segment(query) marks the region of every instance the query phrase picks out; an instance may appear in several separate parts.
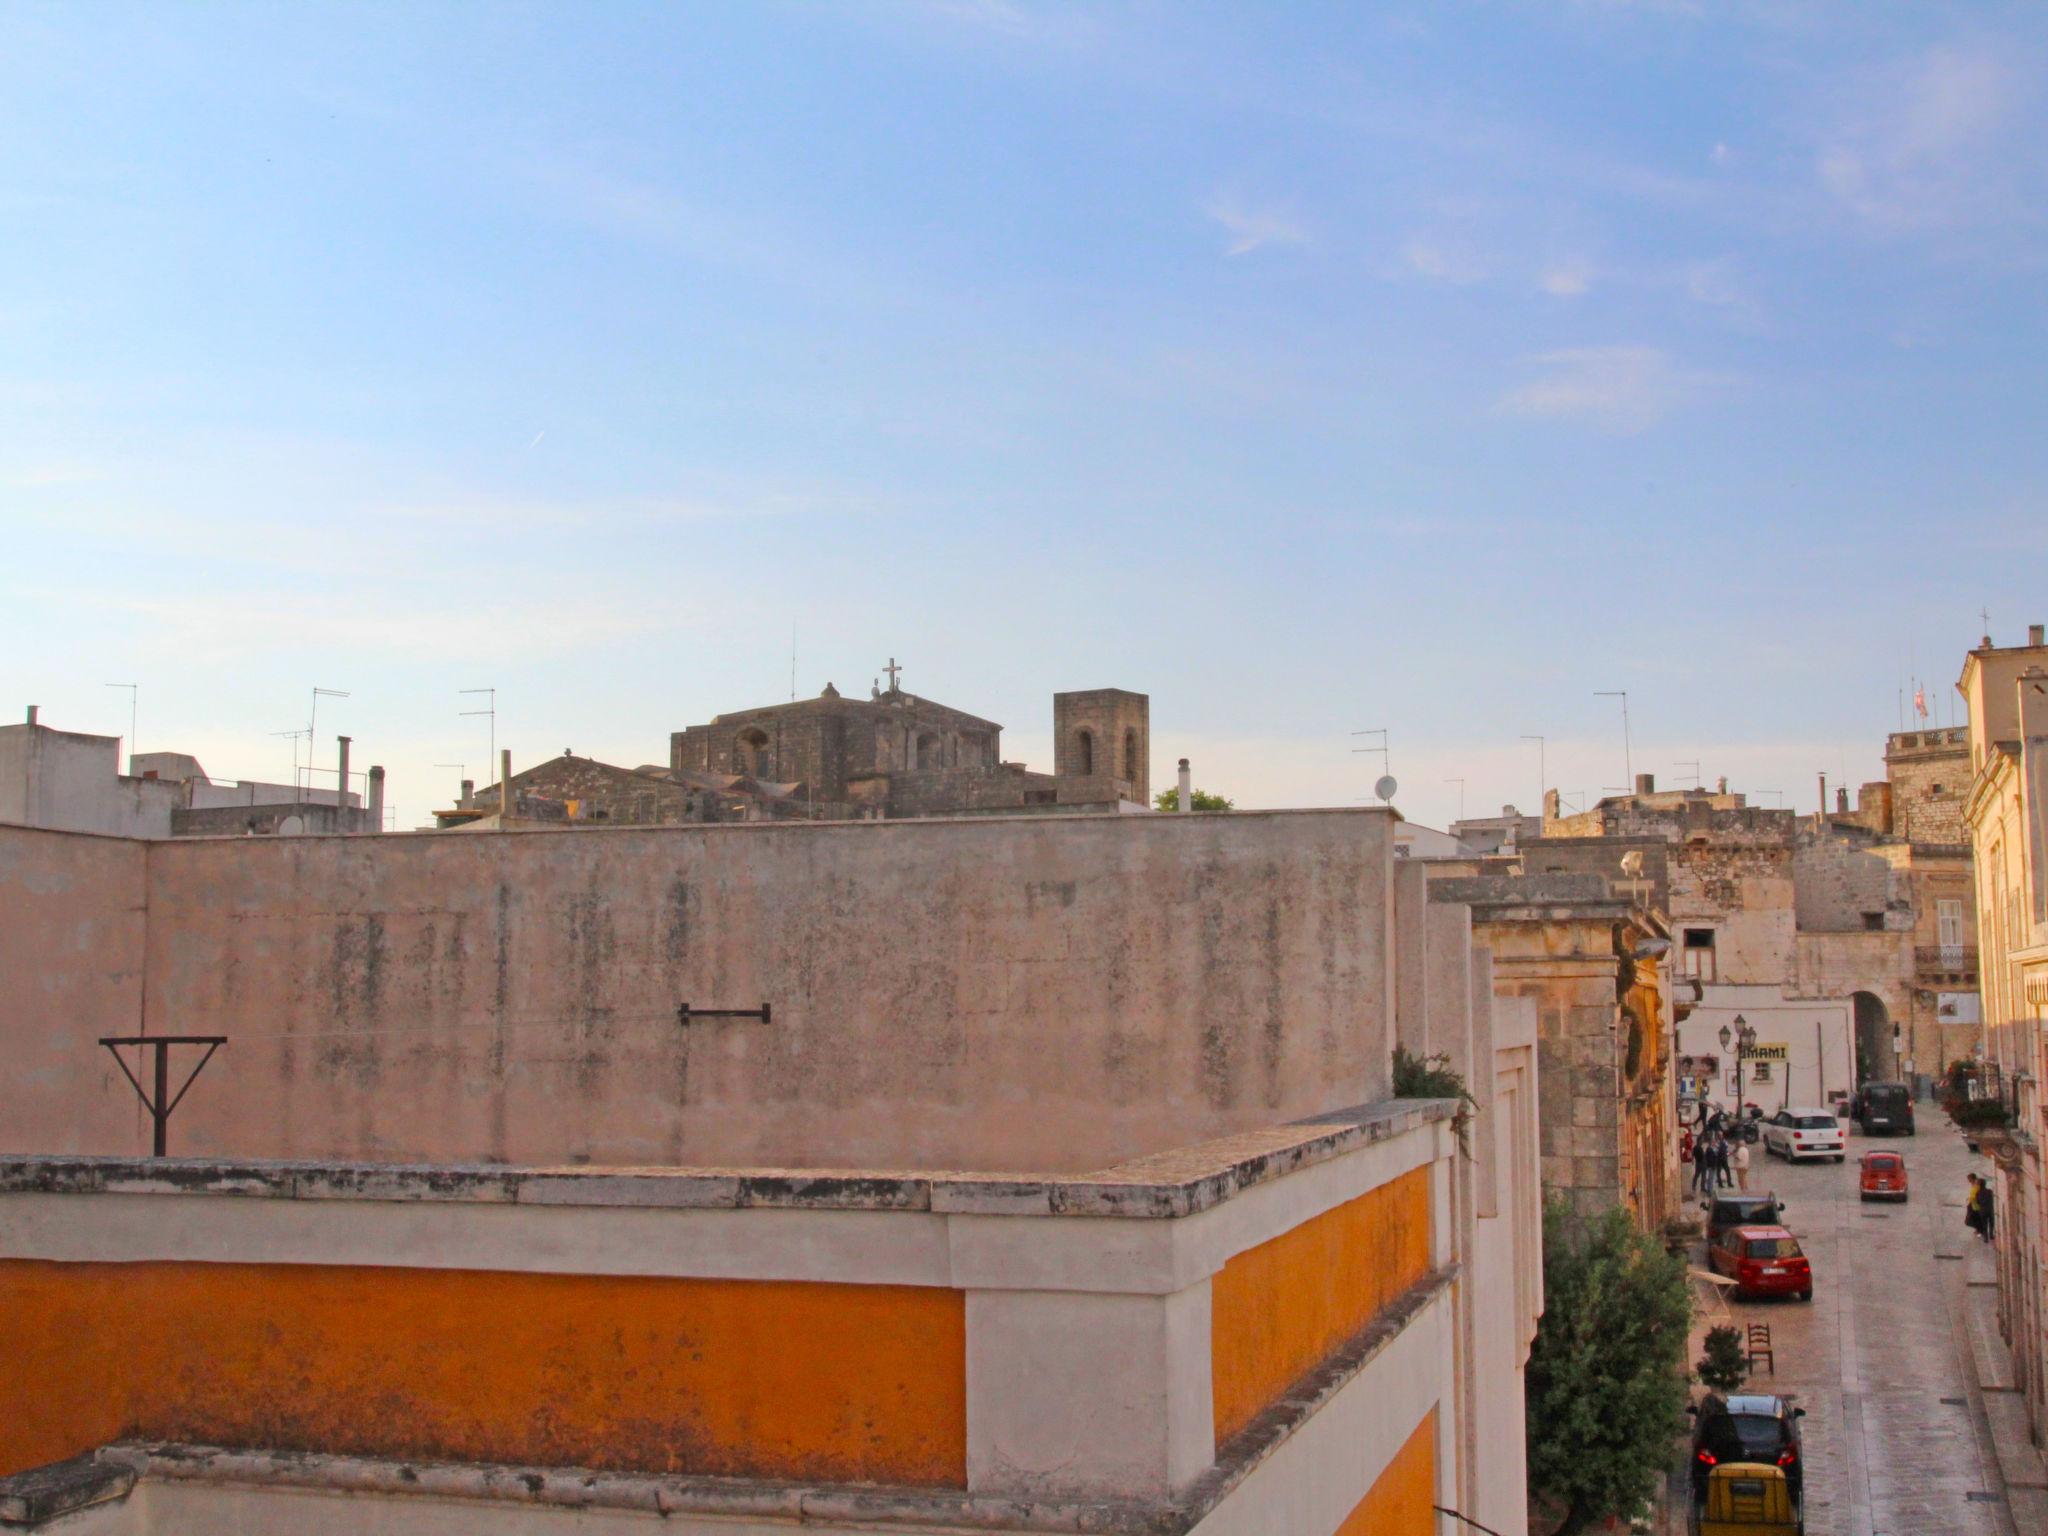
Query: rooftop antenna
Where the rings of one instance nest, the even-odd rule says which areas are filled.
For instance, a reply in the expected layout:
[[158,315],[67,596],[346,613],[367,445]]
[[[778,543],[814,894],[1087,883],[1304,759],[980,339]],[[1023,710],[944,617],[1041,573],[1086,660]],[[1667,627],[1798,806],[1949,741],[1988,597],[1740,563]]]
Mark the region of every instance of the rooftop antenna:
[[495,744],[495,687],[481,687],[459,690],[461,695],[486,695],[488,699],[487,707],[480,710],[464,710],[459,713],[465,717],[482,716],[489,718],[490,755],[487,760],[495,764],[498,760]]
[[1537,798],[1537,815],[1541,817],[1544,797],[1547,787],[1547,777],[1546,756],[1547,738],[1542,735],[1523,734],[1521,739],[1536,741],[1539,749],[1539,794]]
[[[352,696],[347,691],[331,689],[315,686],[312,690],[311,710],[309,714],[308,739],[308,751],[305,788],[312,789],[311,780],[316,770],[314,763],[314,754],[317,741],[316,730],[318,699],[323,696],[345,698]],[[346,785],[339,787],[344,792]]]
[[131,727],[128,739],[128,754],[132,768],[132,760],[136,750],[136,734],[138,685],[131,683],[107,683],[103,686],[115,689],[125,689],[131,693]]
[[1399,786],[1390,771],[1390,735],[1387,727],[1352,731],[1352,736],[1379,737],[1379,745],[1365,745],[1351,749],[1353,753],[1372,754],[1376,753],[1382,757],[1383,772],[1375,783],[1374,792],[1382,802],[1390,803]]
[[1596,691],[1595,696],[1616,697],[1620,698],[1624,731],[1625,763],[1625,777],[1629,788],[1623,792],[1631,792],[1634,782],[1628,706],[1628,694],[1626,690],[1609,690],[1607,691]]
[[299,785],[298,739],[310,738],[310,731],[303,729],[296,729],[269,733],[275,737],[291,738],[292,756],[292,782],[295,790]]
[[1703,787],[1702,779],[1700,774],[1701,764],[1700,760],[1679,760],[1673,765],[1678,768],[1691,768],[1695,788]]

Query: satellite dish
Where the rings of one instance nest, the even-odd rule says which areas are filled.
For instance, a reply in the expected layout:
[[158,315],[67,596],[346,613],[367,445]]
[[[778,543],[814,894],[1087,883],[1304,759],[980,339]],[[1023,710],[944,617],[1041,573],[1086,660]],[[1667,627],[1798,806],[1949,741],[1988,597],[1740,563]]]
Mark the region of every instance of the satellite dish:
[[1399,787],[1394,777],[1389,774],[1380,776],[1374,787],[1375,794],[1383,801],[1390,801]]

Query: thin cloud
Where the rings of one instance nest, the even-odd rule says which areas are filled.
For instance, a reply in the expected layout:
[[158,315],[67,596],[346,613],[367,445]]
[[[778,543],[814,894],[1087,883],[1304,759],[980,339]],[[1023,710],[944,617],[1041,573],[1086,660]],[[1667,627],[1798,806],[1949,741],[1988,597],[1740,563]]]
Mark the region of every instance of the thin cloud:
[[1679,368],[1662,349],[1634,344],[1557,350],[1529,359],[1540,375],[1502,396],[1501,407],[1513,415],[1581,424],[1628,436],[1655,426],[1698,390],[1705,377]]
[[1208,217],[1224,227],[1231,238],[1225,249],[1226,256],[1238,257],[1269,246],[1306,246],[1309,242],[1309,232],[1293,215],[1277,206],[1252,207],[1226,195],[1219,195],[1208,203],[1204,210]]
[[1817,155],[1817,175],[1823,187],[1842,205],[1876,230],[1899,233],[2009,215],[2020,203],[2011,193],[2016,157],[2028,161],[2034,153],[2010,133],[2022,101],[2021,75],[2006,58],[1989,47],[1940,46],[1914,58],[1860,78],[1844,96]]
[[1543,291],[1557,297],[1579,297],[1587,293],[1592,285],[1592,275],[1589,267],[1579,263],[1567,263],[1546,270],[1538,280]]
[[1457,286],[1465,286],[1485,280],[1489,272],[1489,263],[1467,244],[1459,240],[1424,236],[1412,238],[1401,248],[1401,261],[1408,272],[1432,281]]

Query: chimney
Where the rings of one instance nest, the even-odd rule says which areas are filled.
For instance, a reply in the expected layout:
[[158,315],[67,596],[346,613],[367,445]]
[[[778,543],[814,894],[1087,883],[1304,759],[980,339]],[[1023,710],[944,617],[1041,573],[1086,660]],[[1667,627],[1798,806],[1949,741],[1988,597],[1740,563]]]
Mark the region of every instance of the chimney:
[[1819,790],[1819,808],[1821,815],[1825,816],[1827,809],[1827,786],[1824,770],[1818,774]]
[[382,832],[383,826],[385,771],[382,766],[373,765],[368,772],[368,817],[373,832]]
[[1836,809],[1839,814],[1847,814],[1849,809],[1848,802],[1848,795],[1846,786],[1838,786],[1836,790]]
[[1726,776],[1720,776],[1717,780],[1717,793],[1725,796],[1728,792],[1728,780]]
[[2048,628],[2039,622],[2028,626],[2028,646],[2033,647],[2041,647],[2048,642],[2048,638],[2044,638],[2044,630]]
[[26,723],[31,727],[38,726],[39,706],[31,704],[27,706]]
[[474,779],[465,778],[460,781],[460,793],[458,804],[468,804],[474,793]]
[[352,737],[340,734],[337,738],[338,746],[338,798],[336,803],[338,807],[346,807],[350,775],[349,762]]
[[500,795],[499,814],[502,819],[508,819],[512,813],[512,792],[510,784],[511,771],[510,766],[510,749],[502,749],[500,765]]
[[1191,813],[1193,809],[1193,800],[1192,777],[1189,759],[1183,757],[1178,760],[1178,810],[1183,813]]
[[1654,774],[1648,773],[1642,773],[1635,776],[1635,793],[1639,796],[1648,796],[1655,792]]

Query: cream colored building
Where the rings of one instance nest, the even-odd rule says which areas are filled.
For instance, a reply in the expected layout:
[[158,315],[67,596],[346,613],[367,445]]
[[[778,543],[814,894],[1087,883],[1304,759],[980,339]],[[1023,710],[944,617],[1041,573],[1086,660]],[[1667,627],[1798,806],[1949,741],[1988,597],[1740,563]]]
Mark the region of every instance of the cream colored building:
[[2048,1148],[2048,1122],[2044,1122],[2044,1019],[2048,1019],[2048,644],[2041,625],[2033,625],[2026,646],[1995,647],[1989,639],[1967,655],[1958,687],[1968,703],[1972,778],[1965,814],[1973,841],[1982,996],[1988,1057],[1999,1066],[2002,1085],[2018,1121],[2016,1136],[1984,1143],[1997,1160],[2000,1317],[2037,1440],[2048,1434],[2048,1180],[2044,1180],[2043,1148]]
[[[0,1524],[89,1536],[241,1531],[401,1536],[1035,1532],[1327,1536],[1440,1530],[1439,1506],[1510,1536],[1526,1531],[1523,1371],[1542,1303],[1535,1008],[1495,992],[1467,916],[1402,875],[1386,810],[1137,817],[1070,816],[147,842],[0,826],[0,1502]],[[99,1039],[133,1034],[226,1035],[169,1122],[170,1158],[154,1159],[133,1092]],[[1390,1097],[1395,1041],[1456,1061],[1476,1103]]]

